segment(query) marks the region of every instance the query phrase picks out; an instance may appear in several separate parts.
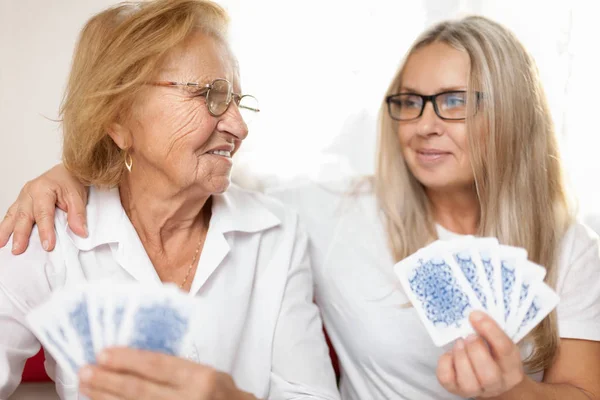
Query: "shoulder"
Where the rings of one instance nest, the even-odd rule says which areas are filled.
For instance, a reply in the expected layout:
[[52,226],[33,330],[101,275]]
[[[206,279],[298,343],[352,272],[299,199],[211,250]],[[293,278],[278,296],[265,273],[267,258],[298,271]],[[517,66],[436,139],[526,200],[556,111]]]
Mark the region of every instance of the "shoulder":
[[590,227],[578,221],[571,225],[562,239],[559,260],[559,281],[563,281],[568,278],[571,273],[580,274],[585,274],[591,276],[600,275],[600,237]]
[[561,244],[561,255],[570,262],[578,261],[577,259],[590,253],[597,253],[600,247],[600,239],[597,233],[584,223],[577,221],[570,226],[563,238]]
[[336,218],[342,212],[370,201],[373,197],[373,192],[369,178],[357,178],[332,181],[320,181],[306,180],[293,182],[268,189],[267,193],[271,196],[275,197],[298,211],[303,218],[315,218],[326,224],[329,219]]
[[381,223],[376,198],[369,178],[354,178],[343,180],[323,182],[305,181],[270,189],[268,193],[276,197],[297,211],[309,235],[315,264],[325,263],[327,257],[335,241],[364,241],[364,237],[372,237],[378,233],[381,227]]
[[38,226],[34,224],[29,240],[28,248],[21,255],[13,255],[11,250],[13,242],[14,236],[11,236],[7,245],[0,249],[0,269],[11,269],[6,265],[19,266],[19,271],[25,273],[27,269],[32,269],[34,273],[38,270],[32,265],[36,265],[52,263],[56,256],[61,254],[63,250],[62,242],[64,241],[63,232],[66,229],[67,217],[66,213],[59,209],[55,209],[54,228],[56,236],[56,242],[54,250],[50,252],[45,251],[40,238]]
[[291,221],[297,220],[297,212],[291,207],[275,196],[254,190],[242,188],[236,185],[232,184],[226,193],[228,199],[234,206],[238,207],[246,213],[265,213],[264,215],[270,214],[274,217],[279,220],[281,224],[287,225]]
[[43,248],[37,226],[34,226],[27,249],[24,253],[17,255],[12,255],[12,237],[4,248],[0,248],[0,289],[10,298],[24,310],[42,302],[51,292],[48,276],[55,270],[60,258],[61,247],[58,237],[55,249],[51,252],[46,252]]

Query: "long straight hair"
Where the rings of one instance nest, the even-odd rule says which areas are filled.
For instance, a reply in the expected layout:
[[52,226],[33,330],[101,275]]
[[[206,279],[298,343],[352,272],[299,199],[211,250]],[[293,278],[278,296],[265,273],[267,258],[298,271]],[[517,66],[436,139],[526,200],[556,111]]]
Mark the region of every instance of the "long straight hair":
[[[497,237],[500,243],[526,248],[529,259],[547,268],[546,283],[555,288],[557,263],[561,240],[574,218],[565,189],[557,139],[548,105],[534,61],[516,37],[504,27],[484,17],[472,16],[455,21],[445,21],[424,32],[413,44],[389,87],[387,94],[397,93],[401,85],[403,69],[407,59],[415,51],[433,43],[444,43],[468,54],[470,61],[467,107],[469,116],[466,120],[470,157],[480,209],[478,235]],[[394,260],[401,260],[437,238],[435,226],[430,203],[423,187],[411,173],[403,157],[398,136],[398,123],[391,119],[384,102],[380,108],[378,150],[378,162],[374,179],[374,188],[383,215]],[[550,366],[556,354],[559,342],[555,311],[553,312],[528,336],[534,343],[534,351],[524,364],[529,371],[541,370]],[[484,92],[481,103],[475,97],[474,91]],[[475,123],[474,118],[485,123]]]

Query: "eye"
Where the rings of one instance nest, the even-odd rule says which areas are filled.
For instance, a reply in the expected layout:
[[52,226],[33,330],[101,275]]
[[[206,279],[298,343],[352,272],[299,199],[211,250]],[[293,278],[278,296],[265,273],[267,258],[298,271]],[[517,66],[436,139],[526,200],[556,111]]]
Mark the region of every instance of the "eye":
[[206,95],[207,91],[207,89],[203,87],[199,87],[189,86],[190,87],[186,87],[186,91],[190,96],[195,97],[201,97]]
[[464,107],[466,103],[465,95],[464,94],[460,94],[456,93],[458,94],[448,94],[448,95],[444,97],[444,99],[443,103],[446,108],[451,108]]
[[420,97],[412,95],[404,95],[394,101],[401,108],[409,108],[407,109],[414,108],[421,108],[421,104],[422,102]]

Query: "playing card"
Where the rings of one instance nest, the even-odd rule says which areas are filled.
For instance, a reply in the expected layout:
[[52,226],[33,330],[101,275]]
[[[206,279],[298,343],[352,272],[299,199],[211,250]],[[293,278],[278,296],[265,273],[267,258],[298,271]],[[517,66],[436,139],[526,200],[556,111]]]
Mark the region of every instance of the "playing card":
[[491,290],[491,294],[495,305],[493,314],[496,320],[502,328],[505,324],[502,279],[499,256],[498,252],[499,246],[498,240],[490,237],[484,238],[477,238],[473,243],[475,251],[479,253]]
[[519,267],[520,263],[527,259],[527,253],[525,249],[509,246],[499,245],[499,254],[502,282],[502,291],[504,310],[505,329],[513,313],[516,313],[518,306],[522,277],[522,271]]
[[73,348],[69,343],[69,337],[66,332],[66,322],[61,316],[56,314],[53,309],[52,304],[47,303],[29,312],[26,317],[26,321],[33,332],[41,343],[45,350],[49,352],[57,363],[63,368],[76,376],[78,371],[84,364],[82,357]]
[[169,285],[162,292],[149,291],[147,295],[141,294],[138,298],[136,304],[127,311],[120,339],[129,347],[159,352],[171,355],[182,356],[191,339],[190,335],[193,331],[192,327],[195,302],[174,287]]
[[519,292],[519,299],[516,312],[513,315],[509,321],[505,330],[509,336],[513,336],[518,328],[523,319],[525,314],[529,309],[535,295],[535,291],[531,290],[533,286],[543,281],[546,274],[546,269],[526,259],[525,261],[521,262],[522,278],[521,286]]
[[89,285],[83,290],[87,298],[88,312],[92,337],[92,341],[94,349],[96,355],[107,346],[104,342],[105,332],[105,312],[104,295],[108,290],[108,286],[103,284],[98,285]]
[[461,269],[475,294],[486,311],[495,319],[500,323],[504,323],[502,315],[497,310],[494,297],[492,293],[491,281],[484,267],[480,254],[475,245],[478,239],[474,237],[470,236],[453,240],[446,243],[447,249],[458,265]]
[[128,313],[131,313],[138,296],[138,288],[134,289],[130,284],[123,283],[114,285],[111,289],[110,296],[106,308],[108,328],[106,332],[106,339],[110,346],[123,346],[125,343],[123,328],[128,317]]
[[483,310],[483,307],[460,268],[449,254],[443,252],[447,247],[443,242],[437,241],[408,257],[396,264],[394,268],[406,293],[436,346],[440,347],[460,337],[473,333],[473,329],[468,321],[468,317],[473,310]]
[[66,327],[71,329],[74,334],[75,343],[71,343],[71,346],[79,345],[82,351],[85,364],[96,364],[96,353],[94,347],[89,313],[88,300],[84,291],[77,290],[75,291],[62,291],[54,294],[54,304],[62,309],[66,317],[67,323]]
[[559,302],[559,296],[547,285],[543,282],[540,282],[534,285],[529,289],[535,292],[534,298],[526,312],[514,335],[512,337],[514,342],[518,343],[554,309]]

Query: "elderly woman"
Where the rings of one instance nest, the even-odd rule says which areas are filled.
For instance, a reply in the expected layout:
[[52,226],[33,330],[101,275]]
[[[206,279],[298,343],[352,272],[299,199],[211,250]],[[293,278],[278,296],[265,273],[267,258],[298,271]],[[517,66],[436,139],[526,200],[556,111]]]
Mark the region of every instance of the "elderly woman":
[[128,350],[99,354],[100,367],[82,369],[79,389],[75,378],[50,359],[46,360],[62,399],[76,399],[78,390],[94,399],[172,398],[183,399],[335,399],[339,398],[317,308],[312,302],[312,276],[307,254],[307,236],[299,227],[297,217],[275,201],[230,185],[232,157],[249,133],[242,113],[258,111],[253,97],[241,95],[237,67],[226,40],[227,16],[219,6],[206,0],[161,0],[117,6],[95,15],[84,27],[76,50],[62,112],[64,136],[63,160],[69,171],[91,187],[87,209],[87,237],[77,237],[66,224],[66,214],[56,213],[56,248],[47,254],[48,242],[32,242],[25,254],[14,257],[7,246],[0,251],[0,398],[6,399],[18,385],[25,361],[39,350],[40,344],[24,322],[25,315],[57,289],[96,280],[136,281],[150,286],[170,282],[200,298],[211,312],[198,316],[203,329],[193,344],[198,350],[192,361]]

